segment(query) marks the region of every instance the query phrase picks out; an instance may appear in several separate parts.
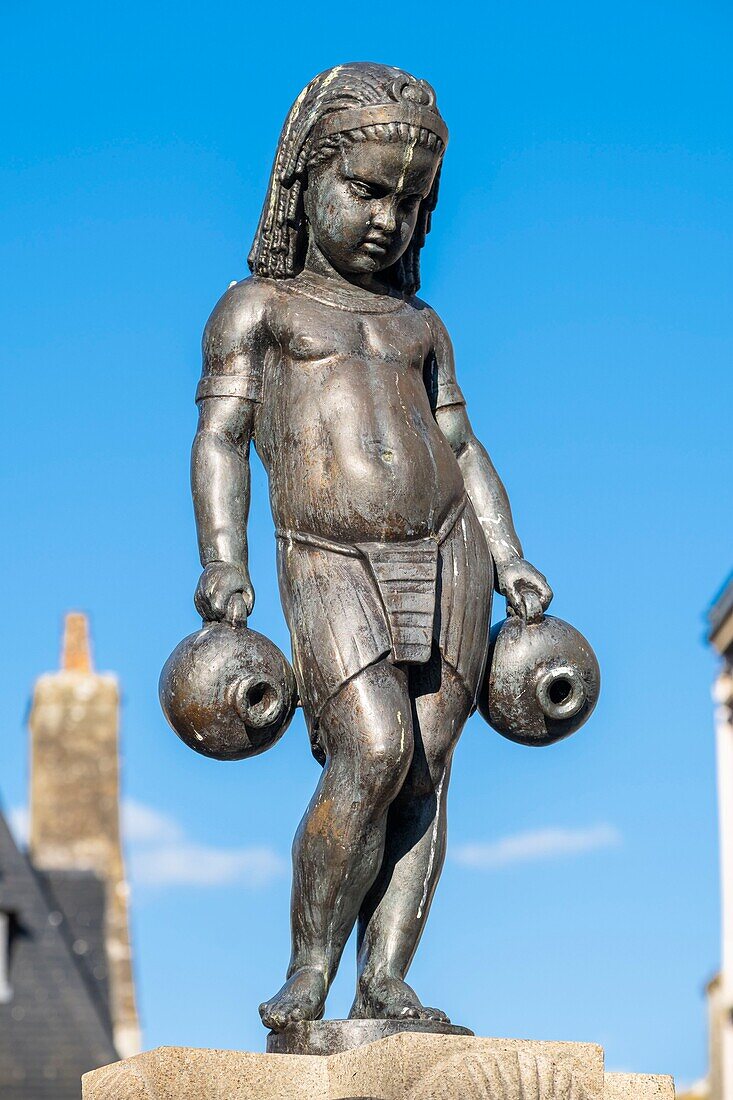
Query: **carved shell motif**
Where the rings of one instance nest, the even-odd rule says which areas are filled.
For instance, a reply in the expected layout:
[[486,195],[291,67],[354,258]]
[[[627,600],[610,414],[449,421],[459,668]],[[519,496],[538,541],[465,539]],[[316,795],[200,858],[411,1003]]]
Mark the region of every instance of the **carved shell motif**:
[[588,1100],[586,1090],[575,1075],[573,1063],[568,1060],[555,1061],[547,1057],[529,1052],[506,1051],[499,1055],[474,1051],[452,1055],[437,1065],[411,1089],[405,1100],[485,1100]]

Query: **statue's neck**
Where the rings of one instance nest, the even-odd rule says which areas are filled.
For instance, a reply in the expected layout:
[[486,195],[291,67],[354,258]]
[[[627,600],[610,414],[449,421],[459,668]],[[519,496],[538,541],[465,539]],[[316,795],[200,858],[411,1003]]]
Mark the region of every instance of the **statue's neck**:
[[355,289],[365,291],[371,294],[390,295],[392,290],[387,284],[372,273],[367,273],[363,275],[351,274],[347,277],[337,270],[322,252],[311,238],[309,243],[304,265],[304,272],[328,281],[336,289]]

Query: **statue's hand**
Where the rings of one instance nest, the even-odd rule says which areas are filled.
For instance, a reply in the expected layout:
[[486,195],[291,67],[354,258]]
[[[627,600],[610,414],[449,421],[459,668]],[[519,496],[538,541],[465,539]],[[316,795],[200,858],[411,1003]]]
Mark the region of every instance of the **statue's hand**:
[[518,558],[497,566],[497,586],[500,593],[505,596],[510,609],[526,621],[531,622],[539,620],[553,598],[553,593],[545,577],[525,559]]
[[[242,600],[247,615],[251,614],[254,604],[254,592],[247,569],[237,565],[225,562],[212,562],[206,566],[199,579],[194,598],[195,607],[205,621],[225,621],[232,622],[241,620]],[[241,600],[231,598],[241,593]]]

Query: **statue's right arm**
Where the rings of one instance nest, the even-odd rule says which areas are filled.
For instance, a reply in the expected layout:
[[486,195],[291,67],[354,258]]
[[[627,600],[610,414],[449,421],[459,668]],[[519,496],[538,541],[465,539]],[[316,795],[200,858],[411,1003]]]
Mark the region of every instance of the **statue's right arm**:
[[251,612],[255,598],[248,570],[247,524],[250,499],[249,452],[254,432],[256,409],[262,397],[262,370],[267,340],[263,303],[250,281],[232,287],[217,306],[205,329],[203,344],[203,371],[197,394],[199,420],[191,457],[191,483],[202,571],[194,599],[203,620],[238,620]]
[[200,401],[198,426],[191,455],[191,482],[201,563],[203,568],[194,599],[201,617],[208,621],[235,618],[236,608],[229,603],[237,592],[242,594],[247,615],[252,611],[254,594],[249,575],[246,529],[250,498],[249,450],[253,427],[254,411],[253,403],[236,397],[211,397]]

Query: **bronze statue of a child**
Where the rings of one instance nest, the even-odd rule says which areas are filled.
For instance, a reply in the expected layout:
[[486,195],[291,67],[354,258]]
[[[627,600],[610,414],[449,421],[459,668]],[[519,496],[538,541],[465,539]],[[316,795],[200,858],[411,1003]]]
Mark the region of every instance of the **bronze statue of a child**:
[[523,558],[505,490],[486,452],[473,434],[455,372],[449,335],[435,312],[417,297],[420,256],[436,201],[447,132],[429,85],[393,67],[367,63],[338,66],[315,78],[293,104],[282,133],[260,223],[249,260],[253,276],[229,288],[207,324],[192,477],[202,565],[195,603],[205,620],[232,619],[237,593],[251,612],[254,597],[247,566],[250,443],[253,439],[267,471],[278,542],[278,570],[299,692],[322,777],[295,839],[291,961],[285,986],[260,1009],[264,1023],[276,1031],[295,1021],[319,1019],[347,938],[358,919],[358,985],[351,1017],[447,1020],[443,1012],[423,1005],[405,979],[426,920],[445,856],[447,789],[453,751],[476,697],[486,657],[492,591],[495,585],[519,616],[540,618],[552,595],[545,578]]

